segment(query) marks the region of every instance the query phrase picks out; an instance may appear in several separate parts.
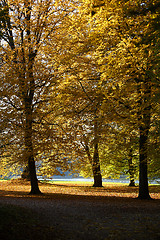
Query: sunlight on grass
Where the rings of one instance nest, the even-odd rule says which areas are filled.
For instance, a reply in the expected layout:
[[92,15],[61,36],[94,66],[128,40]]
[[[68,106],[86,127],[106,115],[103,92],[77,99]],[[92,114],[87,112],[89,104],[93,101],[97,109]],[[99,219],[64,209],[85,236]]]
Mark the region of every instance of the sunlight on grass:
[[[128,184],[124,183],[106,183],[108,182],[103,183],[103,187],[99,188],[92,187],[92,183],[91,182],[87,182],[67,181],[42,181],[38,184],[41,190],[44,194],[50,195],[57,194],[71,195],[80,196],[113,197],[119,197],[136,198],[138,195],[138,187],[128,187]],[[10,180],[8,181],[0,181],[0,193],[1,195],[10,196],[19,196],[26,195],[29,193],[30,189],[30,182],[18,180]],[[160,199],[160,185],[150,185],[149,190],[150,188],[150,194],[152,198],[156,199]]]

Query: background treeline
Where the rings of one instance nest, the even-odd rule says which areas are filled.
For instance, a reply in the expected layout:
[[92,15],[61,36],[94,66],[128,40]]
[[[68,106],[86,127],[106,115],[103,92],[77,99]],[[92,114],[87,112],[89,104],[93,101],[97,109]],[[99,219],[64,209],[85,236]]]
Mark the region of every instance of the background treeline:
[[160,177],[160,163],[159,159],[160,153],[160,90],[159,86],[160,78],[159,64],[160,56],[160,5],[159,1],[138,0],[134,1],[100,0],[95,1],[87,0],[83,1],[73,0],[1,0],[0,5],[0,104],[1,114],[0,123],[0,174],[17,171],[22,167],[28,171],[31,184],[31,194],[40,193],[37,180],[36,169],[40,175],[50,176],[67,171],[85,176],[94,176],[94,187],[102,187],[102,177],[117,177],[124,173],[130,177],[130,185],[134,186],[134,181],[139,175],[139,198],[150,198],[148,188],[148,178]]

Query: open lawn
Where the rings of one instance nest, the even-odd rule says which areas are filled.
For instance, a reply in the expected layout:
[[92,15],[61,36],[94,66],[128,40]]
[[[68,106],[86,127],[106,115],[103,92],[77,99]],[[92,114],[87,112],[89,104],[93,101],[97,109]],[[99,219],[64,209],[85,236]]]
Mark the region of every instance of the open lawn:
[[0,181],[0,239],[7,240],[30,240],[34,239],[45,240],[111,240],[142,240],[160,240],[160,185],[150,185],[150,195],[155,200],[137,200],[138,192],[138,187],[129,187],[125,184],[118,184],[104,183],[102,188],[93,188],[92,183],[84,182],[60,182],[40,183],[40,189],[44,194],[40,196],[34,196],[28,195],[30,188],[29,182],[18,180]]

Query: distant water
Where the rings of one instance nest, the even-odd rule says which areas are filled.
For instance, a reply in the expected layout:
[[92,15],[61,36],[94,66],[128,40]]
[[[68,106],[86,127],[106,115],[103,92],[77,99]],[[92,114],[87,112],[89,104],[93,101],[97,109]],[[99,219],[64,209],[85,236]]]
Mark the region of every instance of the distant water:
[[[56,178],[46,179],[39,178],[39,180],[55,181],[57,182],[60,181],[70,181],[85,182],[93,182],[93,179],[91,178],[58,178],[60,177]],[[116,183],[128,183],[129,185],[129,179],[119,178],[121,179],[102,179],[103,182]],[[160,179],[156,179],[156,180],[149,181],[149,183],[154,184],[160,184]],[[137,180],[134,182],[137,184],[140,182]]]
[[[59,179],[54,178],[49,180],[56,181],[70,181],[85,182],[93,182],[93,179],[91,178],[73,178],[69,179],[65,178]],[[111,182],[116,183],[129,183],[129,180],[125,179],[124,180],[120,179],[102,179],[103,182],[109,182],[113,183]]]
[[[51,178],[45,178],[40,176],[39,175],[38,180],[44,181],[42,180],[53,181],[69,181],[86,182],[93,182],[93,178],[89,178],[77,177],[78,178],[63,176],[65,177],[61,176],[54,176]],[[102,180],[103,182],[116,183],[125,183],[129,184],[129,179],[126,178],[122,176],[118,179],[110,179],[112,178],[107,179],[103,178]],[[149,180],[149,184],[158,184],[159,186],[160,182],[160,178],[152,180]],[[20,178],[20,176],[13,176],[15,177],[3,178],[2,179],[6,180],[14,178]],[[140,182],[137,180],[134,182],[137,184]]]

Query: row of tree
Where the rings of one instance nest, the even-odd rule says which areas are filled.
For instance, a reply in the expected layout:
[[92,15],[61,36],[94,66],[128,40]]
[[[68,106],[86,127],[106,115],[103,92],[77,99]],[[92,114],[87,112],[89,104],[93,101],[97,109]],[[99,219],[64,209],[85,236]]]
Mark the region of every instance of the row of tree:
[[134,186],[134,179],[137,167],[139,164],[139,199],[150,199],[148,187],[148,166],[152,176],[157,176],[160,172],[159,149],[159,113],[160,109],[159,98],[159,61],[160,33],[159,29],[160,17],[160,5],[158,0],[131,1],[89,0],[85,1],[67,0],[1,0],[0,5],[0,57],[1,61],[0,70],[1,74],[0,99],[1,111],[0,130],[1,171],[10,166],[27,166],[31,182],[31,194],[40,194],[36,171],[36,162],[39,167],[40,174],[49,175],[59,173],[59,169],[65,171],[77,172],[87,176],[91,173],[94,178],[94,186],[102,187],[102,175],[107,176],[115,175],[125,171],[130,174],[130,184]]

